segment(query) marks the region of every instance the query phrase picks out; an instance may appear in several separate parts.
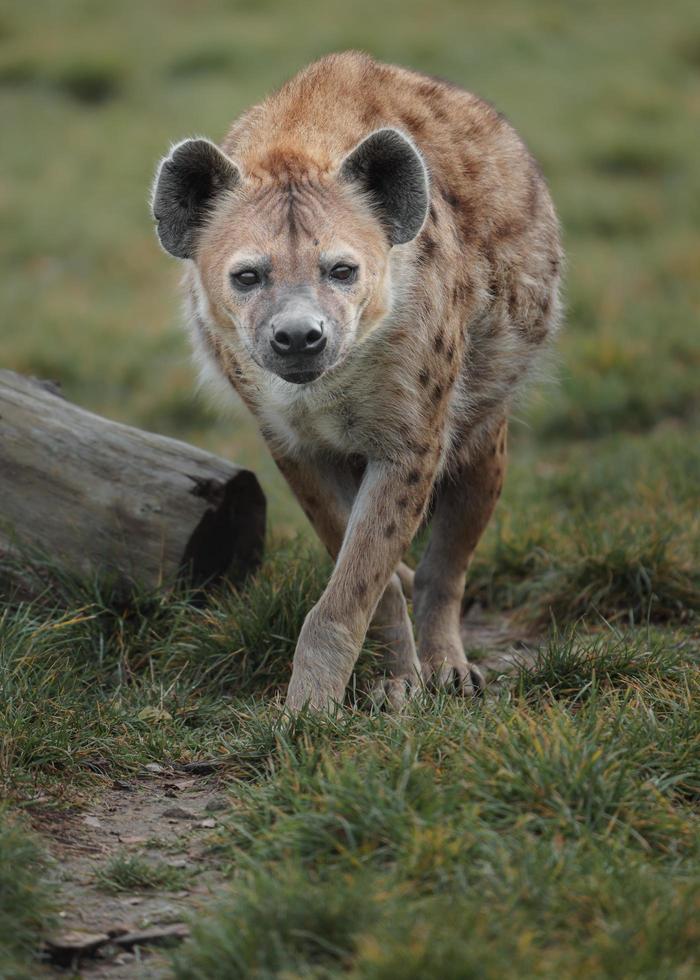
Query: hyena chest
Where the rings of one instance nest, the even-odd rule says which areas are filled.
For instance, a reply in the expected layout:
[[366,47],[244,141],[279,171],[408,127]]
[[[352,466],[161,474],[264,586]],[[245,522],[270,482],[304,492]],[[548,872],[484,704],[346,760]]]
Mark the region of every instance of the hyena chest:
[[288,399],[275,399],[262,407],[261,412],[265,426],[273,434],[274,438],[292,452],[317,450],[328,451],[342,455],[366,454],[375,436],[371,422],[361,408],[349,398],[316,399],[307,395],[295,398],[295,393]]
[[413,427],[415,407],[388,378],[378,379],[375,374],[332,389],[321,387],[319,391],[299,392],[286,390],[278,392],[261,407],[262,422],[276,440],[291,452],[326,451],[344,456],[359,455],[372,458],[397,456],[405,447],[407,434]]

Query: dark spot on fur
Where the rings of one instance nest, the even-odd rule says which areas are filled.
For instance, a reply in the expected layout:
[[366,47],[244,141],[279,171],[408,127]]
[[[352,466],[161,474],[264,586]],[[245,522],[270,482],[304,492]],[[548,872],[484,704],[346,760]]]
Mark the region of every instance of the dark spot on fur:
[[548,330],[544,323],[545,317],[541,315],[535,319],[530,327],[525,331],[527,340],[533,344],[539,344],[543,342],[547,336]]
[[487,245],[483,250],[484,258],[488,266],[488,289],[492,299],[496,299],[500,292],[501,283],[495,253],[491,245]]
[[421,135],[424,129],[424,119],[414,113],[407,112],[402,114],[402,120],[407,129],[412,133],[417,135]]
[[441,86],[436,80],[427,80],[421,84],[418,90],[420,95],[429,100],[434,100],[436,96],[441,96]]
[[496,226],[493,231],[493,236],[496,241],[502,241],[513,237],[518,233],[522,231],[522,222],[509,219],[505,219]]
[[375,126],[382,113],[382,109],[375,100],[369,98],[364,105],[361,118],[364,125],[369,126]]
[[454,359],[456,351],[455,344],[454,340],[451,340],[447,350],[447,355],[451,363]]
[[405,509],[409,502],[408,497],[404,495],[397,500],[397,506],[401,509]]
[[436,403],[440,401],[442,397],[443,393],[443,386],[438,383],[434,386],[431,397],[433,402]]
[[350,407],[346,405],[343,410],[343,419],[345,428],[349,433],[357,424],[357,417]]
[[423,234],[419,242],[419,260],[421,264],[429,263],[434,257],[438,249],[437,244],[434,239],[427,234]]
[[458,229],[464,241],[468,241],[474,237],[476,226],[477,228],[477,216],[476,207],[473,199],[460,197],[449,188],[441,188],[441,194],[443,198],[452,210],[456,220]]
[[438,214],[432,202],[429,209],[429,216],[431,221],[436,225],[438,224]]
[[427,386],[430,380],[430,373],[426,368],[422,368],[419,374],[419,379],[420,383],[423,387]]
[[508,311],[511,321],[516,322],[518,311],[518,297],[515,289],[511,287],[508,294]]
[[462,161],[461,170],[462,174],[465,179],[474,181],[479,177],[482,171],[482,165],[479,160],[474,157],[468,157]]
[[392,521],[384,528],[384,533],[386,538],[392,537],[396,533],[397,527],[396,522]]
[[357,583],[356,589],[356,593],[359,598],[361,598],[365,596],[367,592],[367,582],[363,580]]
[[408,485],[414,485],[418,483],[420,479],[420,470],[414,469],[408,473],[406,481]]
[[434,341],[434,348],[439,355],[442,351],[444,346],[444,336],[441,330],[437,335]]
[[462,202],[459,197],[449,189],[442,189],[441,193],[444,200],[454,211],[460,211]]

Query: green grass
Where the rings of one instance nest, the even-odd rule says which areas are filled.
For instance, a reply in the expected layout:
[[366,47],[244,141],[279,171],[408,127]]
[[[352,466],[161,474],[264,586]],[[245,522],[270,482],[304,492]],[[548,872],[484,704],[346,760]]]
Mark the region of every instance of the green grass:
[[[204,609],[185,594],[119,595],[105,583],[72,580],[50,562],[25,571],[43,591],[38,601],[0,593],[0,778],[14,810],[41,794],[55,806],[76,806],[111,777],[140,771],[144,764],[220,758],[233,809],[216,824],[212,859],[225,870],[231,886],[197,921],[173,968],[178,977],[543,977],[688,978],[698,975],[700,884],[697,807],[700,796],[700,527],[698,523],[700,316],[700,9],[690,0],[610,4],[417,2],[258,2],[63,4],[36,2],[0,6],[0,109],[8,136],[0,147],[1,366],[62,381],[67,396],[110,417],[177,436],[254,467],[268,496],[272,532],[264,567],[240,594],[224,589]],[[371,712],[362,696],[374,667],[374,648],[365,649],[343,716],[286,720],[280,705],[302,619],[322,590],[329,569],[242,408],[224,417],[198,397],[178,316],[177,271],[157,247],[146,204],[156,161],[173,140],[196,132],[220,138],[235,115],[315,56],[349,46],[450,78],[488,97],[514,121],[541,162],[561,214],[568,257],[565,323],[549,382],[518,406],[511,430],[512,461],[504,496],[472,566],[464,604],[508,612],[544,639],[537,661],[479,706],[424,694],[399,718]],[[0,975],[31,975],[31,956],[48,919],[45,878],[35,845],[7,820],[0,833]],[[99,870],[111,887],[137,888],[160,869],[138,855]]]
[[188,881],[189,873],[186,868],[176,867],[163,861],[153,862],[134,856],[116,856],[103,867],[96,870],[95,877],[98,887],[105,891],[118,893],[143,890],[164,889],[171,891],[179,889]]
[[309,721],[279,735],[272,774],[236,789],[236,811],[220,835],[220,847],[231,863],[232,890],[212,916],[196,925],[195,940],[177,959],[177,977],[278,976],[436,977],[565,976],[647,977],[696,975],[697,912],[700,907],[697,812],[699,727],[697,673],[678,659],[671,669],[662,646],[645,647],[640,639],[596,650],[600,682],[592,684],[580,665],[574,682],[569,661],[567,693],[587,691],[585,700],[554,697],[549,675],[560,678],[558,652],[549,653],[515,693],[471,712],[453,701],[423,700],[399,721],[385,717],[350,717],[341,723]]
[[36,955],[38,944],[54,921],[55,903],[46,884],[42,879],[45,868],[45,857],[37,840],[22,831],[4,808],[0,812],[0,976],[9,980],[29,980],[37,975]]

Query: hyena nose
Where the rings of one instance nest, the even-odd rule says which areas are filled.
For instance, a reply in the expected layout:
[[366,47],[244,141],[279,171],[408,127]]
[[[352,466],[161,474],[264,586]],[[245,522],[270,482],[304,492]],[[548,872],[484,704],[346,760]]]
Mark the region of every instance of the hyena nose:
[[272,336],[270,342],[273,349],[278,355],[313,355],[321,353],[326,346],[327,338],[324,329],[324,323],[321,319],[317,321],[309,318],[292,319],[286,319],[277,324],[272,323]]

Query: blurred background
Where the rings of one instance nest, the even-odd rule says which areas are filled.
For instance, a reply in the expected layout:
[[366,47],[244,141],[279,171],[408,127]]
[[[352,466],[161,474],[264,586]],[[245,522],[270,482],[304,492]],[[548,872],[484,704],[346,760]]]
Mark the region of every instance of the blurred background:
[[[180,316],[179,269],[157,246],[148,209],[149,188],[157,161],[171,142],[194,133],[220,140],[233,118],[311,60],[334,49],[361,48],[378,57],[448,78],[494,102],[515,124],[543,166],[561,215],[568,257],[567,320],[558,349],[557,382],[536,390],[518,412],[512,436],[523,473],[534,467],[540,479],[605,461],[601,486],[619,473],[631,445],[637,461],[682,454],[696,437],[700,391],[700,5],[695,0],[587,2],[495,0],[487,4],[454,0],[372,0],[241,1],[234,0],[29,0],[0,4],[0,313],[0,366],[61,381],[67,397],[107,416],[188,440],[256,469],[270,499],[272,524],[281,534],[306,525],[276,472],[243,409],[225,419],[198,397]],[[654,482],[645,463],[635,470],[641,493]],[[666,499],[657,479],[656,501]]]

